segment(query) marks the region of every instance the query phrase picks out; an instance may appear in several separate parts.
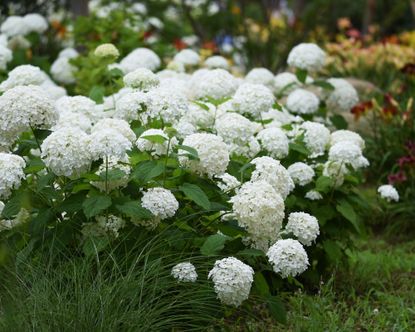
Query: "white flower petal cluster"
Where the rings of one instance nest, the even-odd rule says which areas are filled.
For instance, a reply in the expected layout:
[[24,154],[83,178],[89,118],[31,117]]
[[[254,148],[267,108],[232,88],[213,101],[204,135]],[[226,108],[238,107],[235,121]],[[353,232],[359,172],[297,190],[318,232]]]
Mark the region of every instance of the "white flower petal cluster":
[[96,103],[91,99],[87,97],[83,96],[65,96],[58,99],[55,104],[55,107],[59,114],[63,113],[68,112],[80,113],[88,117],[92,123],[97,122],[100,116],[97,111],[96,107]]
[[256,138],[252,136],[247,141],[242,144],[243,143],[236,143],[232,142],[227,144],[230,155],[235,156],[242,156],[248,158],[252,158],[256,156],[260,151],[261,147],[259,143]]
[[287,94],[291,92],[295,89],[300,85],[300,83],[295,75],[289,72],[284,72],[276,75],[274,79],[274,90],[276,94]]
[[311,200],[319,200],[323,198],[321,194],[318,192],[314,190],[311,190],[306,193],[305,198]]
[[382,198],[389,202],[395,201],[396,202],[400,201],[399,200],[399,194],[395,187],[394,187],[391,185],[381,185],[378,189],[377,191],[381,197]]
[[128,164],[128,157],[126,156],[120,160],[120,159],[113,157],[108,157],[108,174],[115,170],[120,171],[124,174],[118,178],[114,179],[109,179],[105,182],[106,173],[107,175],[107,166],[105,161],[101,164],[95,174],[101,177],[103,181],[94,181],[90,183],[96,187],[103,192],[108,191],[109,192],[113,190],[125,187],[129,181],[129,176],[131,172],[131,168]]
[[[199,160],[191,160],[187,155],[179,155],[179,161],[181,165],[200,175],[205,175],[211,178],[216,175],[221,175],[225,172],[229,163],[229,154],[228,149],[222,138],[213,134],[203,133],[197,133],[186,137],[182,144],[194,148],[198,153]],[[179,152],[183,150],[179,150]]]
[[328,159],[329,161],[342,163],[346,165],[350,165],[356,170],[360,168],[368,166],[369,164],[368,160],[362,155],[362,151],[359,146],[349,141],[340,141],[331,147],[329,151],[329,155]]
[[11,61],[13,57],[12,52],[9,48],[0,44],[0,70],[6,70],[7,66],[7,63]]
[[215,99],[220,99],[232,97],[235,92],[237,88],[237,81],[234,76],[227,71],[223,69],[216,69],[210,70],[204,69],[206,70],[200,70],[194,73],[190,81],[191,92],[191,96],[195,99],[201,99],[209,97]]
[[301,43],[293,48],[289,53],[287,62],[290,66],[304,70],[313,71],[318,71],[323,67],[325,63],[326,55],[324,51],[319,47],[315,44],[311,43]]
[[225,113],[216,119],[215,123],[215,127],[217,134],[223,139],[225,143],[245,144],[247,140],[253,136],[257,128],[257,125],[238,113]]
[[280,159],[284,158],[288,155],[289,151],[289,141],[284,131],[279,128],[275,127],[270,127],[262,130],[258,133],[257,138],[264,149],[268,152],[269,156],[276,159]]
[[41,85],[41,86],[47,95],[54,101],[56,101],[62,97],[67,95],[65,88],[55,85],[54,83],[50,84],[51,81],[50,81],[42,85]]
[[76,82],[74,75],[75,70],[76,72],[76,67],[71,64],[70,61],[71,57],[67,57],[66,56],[62,57],[58,57],[52,64],[50,70],[52,76],[54,80],[60,83],[65,84],[72,84]]
[[177,121],[187,112],[188,108],[188,104],[186,96],[179,92],[174,89],[174,87],[159,87],[153,89],[149,91],[147,95],[149,99],[147,106],[147,111],[143,115],[147,117],[147,119],[162,119],[166,123],[173,123]]
[[365,146],[365,142],[359,134],[352,131],[346,130],[337,130],[333,132],[332,132],[330,136],[330,146],[332,146],[340,142],[344,142],[345,141],[350,142],[356,144],[359,148],[363,150]]
[[177,200],[170,190],[159,187],[151,188],[146,191],[141,199],[141,206],[150,211],[157,219],[162,220],[173,217],[179,208],[179,204]]
[[228,257],[215,262],[214,266],[209,273],[208,278],[212,280],[214,284],[214,288],[217,295],[221,302],[227,305],[236,307],[240,306],[244,300],[248,299],[253,280],[254,270],[248,265],[233,257]]
[[118,130],[110,128],[104,128],[95,131],[93,130],[89,138],[90,138],[89,149],[93,160],[104,159],[108,157],[115,157],[121,159],[124,157],[127,151],[132,149],[132,142],[128,139],[121,133]]
[[237,90],[235,94],[232,99],[232,104],[235,110],[243,114],[248,114],[257,117],[263,112],[268,111],[274,105],[275,98],[271,91],[265,86],[261,84],[243,83]]
[[51,129],[54,131],[58,130],[64,127],[76,127],[87,133],[89,133],[92,127],[92,124],[89,118],[85,115],[81,113],[71,112],[64,112],[59,114],[59,118],[56,124]]
[[94,55],[100,58],[107,58],[107,57],[111,58],[115,58],[115,59],[119,57],[119,50],[113,44],[109,43],[105,43],[100,45],[94,50]]
[[248,233],[247,241],[255,248],[266,251],[271,244],[275,242],[281,229],[284,216],[284,211],[285,207],[283,199],[274,189],[270,184],[263,180],[252,182],[247,182],[241,186],[236,195],[229,200],[233,205],[232,212],[237,221],[240,226],[245,228]]
[[274,83],[274,76],[272,72],[265,68],[254,68],[248,72],[244,79],[247,83],[257,84],[261,84],[271,89],[273,89]]
[[196,282],[196,281],[198,277],[195,266],[189,262],[185,262],[177,264],[172,268],[171,273],[172,277],[177,280],[180,282]]
[[148,102],[148,97],[146,93],[139,91],[133,91],[125,94],[118,99],[115,104],[114,118],[118,118],[129,122],[140,119],[140,114],[144,111]]
[[[139,151],[147,151],[151,152],[151,155],[155,157],[159,157],[167,154],[168,149],[170,153],[176,144],[177,146],[178,141],[175,137],[171,138],[170,143],[168,142],[169,138],[167,134],[163,130],[159,129],[149,129],[144,131],[136,141],[136,145]],[[160,136],[164,138],[163,143],[157,143],[145,138],[147,136],[151,139],[151,136]]]
[[21,185],[21,180],[25,178],[25,175],[23,170],[26,164],[23,158],[17,155],[6,153],[0,153],[0,198],[7,198],[10,196],[12,189],[17,189]]
[[294,277],[304,272],[308,268],[309,264],[307,253],[299,241],[292,239],[281,239],[271,246],[266,255],[267,255],[269,261],[273,267],[274,271],[282,276],[282,278],[286,278],[290,276]]
[[264,157],[259,157],[252,160],[251,163],[255,165],[255,169],[252,173],[251,177],[251,181],[255,182],[263,180],[271,185],[277,193],[281,195],[284,200],[288,195],[295,187],[294,183],[289,174],[287,170],[279,161],[267,156],[262,156]]
[[125,86],[144,91],[148,91],[153,88],[158,86],[160,83],[159,77],[150,70],[146,68],[138,68],[133,71],[125,75],[123,79]]
[[107,216],[100,216],[96,217],[97,223],[98,226],[103,229],[106,233],[111,233],[114,237],[118,238],[120,229],[124,228],[126,223],[123,219],[114,215],[109,215]]
[[0,232],[5,230],[9,230],[22,224],[27,222],[30,218],[30,214],[25,208],[21,208],[14,219],[6,219],[0,220]]
[[328,161],[324,163],[323,168],[323,176],[325,176],[331,178],[334,182],[334,186],[337,187],[341,186],[344,182],[344,176],[349,173],[349,171],[346,166],[345,163],[336,161]]
[[31,13],[29,14],[28,14],[23,17],[23,21],[27,28],[28,33],[29,32],[35,32],[41,34],[45,32],[48,28],[48,23],[46,19],[41,15],[37,13]]
[[61,50],[58,55],[58,58],[75,58],[80,55],[79,54],[77,50],[71,47],[68,47]]
[[302,244],[306,246],[310,246],[316,239],[320,233],[319,228],[319,224],[317,218],[307,213],[301,212],[294,212],[289,214],[287,225],[285,227],[286,231],[293,234]]
[[198,65],[200,61],[200,57],[199,54],[194,51],[190,49],[183,49],[174,56],[173,61],[184,64],[186,66],[194,66]]
[[359,101],[358,93],[354,87],[350,83],[343,79],[337,78],[331,78],[326,81],[334,87],[334,90],[329,92],[326,99],[326,103],[329,109],[335,111],[345,112],[349,112]]
[[54,173],[59,176],[77,177],[89,169],[91,161],[91,156],[89,150],[89,136],[79,128],[71,127],[64,127],[55,131],[44,140],[41,146],[41,157],[46,166]]
[[241,185],[241,182],[235,177],[228,173],[224,173],[224,174],[214,177],[217,179],[216,183],[219,188],[224,192],[235,190],[237,191],[239,186]]
[[10,37],[23,36],[29,33],[29,31],[28,27],[24,21],[23,17],[19,16],[13,16],[13,15],[7,17],[0,27],[0,32],[10,38]]
[[311,153],[310,157],[314,158],[318,156],[323,155],[329,143],[330,139],[330,131],[322,124],[316,122],[306,121],[300,127],[303,132],[304,130],[304,141],[307,147]]
[[100,120],[94,125],[92,129],[92,133],[106,129],[113,129],[117,131],[121,134],[127,139],[131,142],[135,142],[136,138],[136,136],[134,132],[126,121],[119,119],[105,118]]
[[42,85],[47,79],[48,81],[48,77],[40,68],[30,65],[21,65],[16,67],[8,73],[7,79],[3,81],[0,85],[0,91],[6,91],[13,88],[18,86],[37,85]]
[[319,100],[317,96],[313,93],[304,89],[296,89],[288,95],[286,106],[291,113],[302,114],[311,114],[315,113],[318,109],[319,105]]
[[133,71],[138,68],[146,68],[152,71],[155,71],[161,65],[161,61],[159,57],[156,53],[149,49],[145,48],[137,48],[131,52],[124,58],[121,60],[119,65],[121,70],[126,74]]
[[176,129],[177,133],[177,137],[183,139],[187,136],[191,135],[197,132],[197,130],[195,126],[189,122],[186,122],[188,121],[182,119],[174,125],[174,129]]
[[229,69],[229,64],[227,59],[221,56],[217,55],[209,57],[204,61],[204,64],[207,68],[212,69],[225,69],[225,70]]
[[[183,119],[190,123],[197,128],[202,129],[210,128],[214,125],[215,121],[215,116],[217,109],[213,104],[209,103],[202,103],[201,105],[194,103],[190,103],[188,111],[184,114]],[[205,108],[201,106],[203,104]]]
[[311,182],[315,174],[313,168],[306,164],[301,162],[297,162],[289,166],[287,170],[295,184],[302,186],[304,186]]

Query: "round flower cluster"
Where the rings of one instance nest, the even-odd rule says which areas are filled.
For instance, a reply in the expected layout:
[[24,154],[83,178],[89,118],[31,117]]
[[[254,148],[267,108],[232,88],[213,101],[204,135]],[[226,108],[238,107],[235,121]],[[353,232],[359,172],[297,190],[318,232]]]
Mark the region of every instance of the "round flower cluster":
[[206,70],[200,70],[194,73],[192,77],[190,82],[191,90],[191,94],[193,98],[198,99],[202,99],[208,97],[219,100],[220,99],[232,97],[235,92],[237,88],[237,82],[233,75],[232,75],[227,71],[222,69]]
[[271,89],[273,89],[274,85],[274,76],[272,72],[265,68],[253,68],[252,70],[247,73],[244,80],[249,83],[257,84],[261,84]]
[[290,93],[287,99],[286,106],[291,112],[299,114],[311,114],[315,113],[318,109],[319,105],[319,100],[317,96],[313,93],[303,89],[297,89]]
[[389,202],[393,202],[392,201],[398,202],[399,200],[399,194],[397,190],[391,185],[382,185],[377,190],[381,197],[382,198]]
[[233,214],[239,225],[247,230],[248,234],[247,241],[254,247],[266,251],[272,243],[276,241],[279,232],[281,228],[284,217],[284,202],[281,196],[274,189],[270,184],[265,181],[257,181],[253,182],[247,182],[240,187],[235,196],[230,199]]
[[222,303],[232,306],[237,307],[241,305],[243,301],[247,299],[249,295],[253,280],[254,271],[250,266],[233,257],[228,257],[215,262],[214,266],[209,273],[208,278],[213,280],[214,285],[214,289]]
[[40,34],[44,33],[48,28],[48,24],[46,19],[41,15],[37,13],[29,13],[22,17],[20,16],[8,16],[5,21],[1,24],[0,28],[0,32],[8,37],[24,36],[32,32]]
[[283,239],[278,241],[270,247],[266,255],[273,268],[276,273],[280,274],[282,278],[286,278],[290,276],[294,277],[304,272],[308,267],[309,263],[307,254],[300,242],[296,240],[292,239]]
[[177,280],[180,282],[194,282],[197,280],[198,276],[195,266],[189,262],[184,262],[178,264],[173,267],[171,271],[171,275]]
[[90,136],[89,149],[91,156],[93,160],[104,159],[110,157],[115,157],[121,159],[125,156],[127,150],[131,150],[132,144],[130,140],[126,138],[123,134],[115,129],[109,128],[101,128],[103,129],[93,131]]
[[235,94],[232,99],[232,104],[235,110],[243,114],[247,114],[251,115],[255,117],[259,117],[262,112],[266,112],[273,106],[275,99],[274,95],[272,93],[268,88],[261,84],[243,83],[237,90]]
[[42,85],[47,79],[48,81],[48,77],[40,68],[30,65],[21,65],[16,67],[8,73],[7,79],[0,83],[0,91],[4,91],[3,92],[18,86],[35,85]]
[[315,122],[307,121],[301,124],[300,128],[304,133],[304,140],[306,147],[310,150],[311,154],[310,153],[310,158],[314,158],[323,155],[329,143],[330,139],[330,131],[322,124]]
[[270,157],[278,159],[284,158],[288,155],[289,151],[289,141],[284,131],[279,128],[274,127],[270,127],[262,130],[258,133],[257,138],[261,144],[262,147],[268,152]]
[[157,54],[151,50],[146,48],[137,48],[131,52],[124,58],[119,62],[119,68],[126,74],[133,71],[138,68],[146,68],[153,71],[160,67],[161,61]]
[[101,120],[100,120],[94,125],[92,129],[92,133],[103,130],[108,129],[113,129],[120,133],[121,134],[127,139],[131,142],[133,142],[137,139],[135,134],[126,121],[119,119],[105,118]]
[[116,101],[114,114],[114,118],[122,119],[128,122],[140,119],[140,115],[145,109],[145,107],[148,103],[148,95],[140,91],[133,91],[128,93],[127,93],[122,96]]
[[[169,139],[167,135],[163,130],[159,129],[150,129],[143,132],[140,136],[136,142],[136,145],[139,151],[147,151],[151,152],[151,155],[155,157],[159,157],[168,153],[178,142],[174,136],[169,143]],[[161,143],[152,141],[153,136],[164,141]]]
[[68,48],[60,52],[57,59],[53,62],[50,71],[53,79],[60,83],[65,84],[71,84],[75,83],[75,79],[74,74],[76,67],[71,64],[70,60],[78,56],[78,52],[72,48]]
[[221,56],[215,55],[217,56],[212,56],[208,58],[204,61],[204,64],[207,68],[212,69],[225,69],[225,70],[229,68],[229,64],[227,59]]
[[0,153],[0,198],[8,198],[11,194],[12,189],[20,188],[21,180],[25,178],[25,175],[23,170],[26,164],[23,158],[17,155],[6,153]]
[[354,132],[347,130],[339,130],[332,132],[330,136],[330,145],[332,146],[340,142],[344,142],[345,141],[356,144],[360,149],[364,149],[365,145],[364,141],[360,135]]
[[[194,148],[198,153],[198,160],[191,160],[187,155],[179,154],[179,161],[181,165],[200,175],[205,175],[211,178],[216,175],[221,175],[225,172],[229,163],[229,153],[226,145],[220,137],[212,134],[204,133],[197,133],[186,137],[183,142],[182,145]],[[184,154],[187,151],[183,151]]]
[[290,233],[297,237],[297,238],[302,244],[306,246],[310,246],[316,239],[319,234],[320,234],[318,220],[313,216],[307,213],[301,212],[294,212],[289,214],[287,225],[285,226],[285,230]]
[[7,66],[7,63],[11,61],[13,57],[12,52],[9,48],[0,44],[0,70],[6,70]]
[[61,114],[67,112],[79,113],[88,117],[91,122],[95,123],[100,117],[96,110],[96,103],[91,99],[87,97],[81,96],[65,96],[60,98],[56,101],[55,106],[56,110]]
[[311,182],[315,174],[314,170],[308,165],[304,163],[300,162],[297,162],[289,166],[287,170],[295,184],[297,184],[301,186],[304,186]]
[[290,66],[304,70],[313,71],[318,71],[324,66],[325,62],[326,55],[324,51],[316,45],[311,43],[301,43],[293,48],[289,53],[287,62]]
[[326,99],[327,106],[331,110],[343,112],[349,112],[359,101],[358,95],[356,90],[350,83],[343,79],[335,78],[331,78],[326,81],[333,86],[334,90],[329,93]]
[[274,86],[273,90],[274,90],[276,94],[286,94],[290,93],[293,89],[297,88],[300,83],[295,75],[291,73],[287,72],[283,72],[276,75],[274,79]]
[[232,191],[233,190],[237,191],[237,189],[241,184],[239,180],[233,176],[228,173],[223,174],[216,177],[218,180],[216,183],[219,188],[224,192]]
[[115,59],[119,57],[119,55],[120,55],[118,50],[113,44],[109,43],[104,43],[106,44],[102,44],[97,47],[94,52],[94,55],[100,58],[111,58]]
[[163,220],[174,216],[179,207],[179,204],[177,200],[170,190],[159,187],[151,188],[144,192],[143,196],[141,200],[141,205],[148,210],[154,215],[157,220]]
[[110,215],[106,216],[100,216],[96,217],[98,227],[100,227],[104,232],[112,234],[115,238],[119,236],[119,230],[125,227],[125,222],[126,221],[121,218],[114,215]]
[[125,86],[144,91],[147,91],[159,85],[161,80],[157,77],[154,73],[148,69],[144,68],[137,68],[137,69],[125,75],[123,79]]
[[360,168],[368,166],[369,164],[368,160],[362,155],[362,151],[359,146],[349,141],[340,141],[332,146],[329,151],[329,161],[341,163],[345,165],[350,165],[356,170]]
[[215,114],[218,113],[216,108],[213,104],[209,103],[190,103],[188,113],[184,114],[183,119],[191,124],[196,127],[202,129],[206,128],[210,128],[215,122]]
[[313,190],[311,190],[306,193],[305,198],[311,200],[319,200],[323,198],[321,194],[317,191]]
[[194,51],[190,49],[183,49],[174,56],[173,61],[178,62],[176,63],[181,63],[186,66],[195,66],[199,64],[200,60],[200,58],[198,54]]

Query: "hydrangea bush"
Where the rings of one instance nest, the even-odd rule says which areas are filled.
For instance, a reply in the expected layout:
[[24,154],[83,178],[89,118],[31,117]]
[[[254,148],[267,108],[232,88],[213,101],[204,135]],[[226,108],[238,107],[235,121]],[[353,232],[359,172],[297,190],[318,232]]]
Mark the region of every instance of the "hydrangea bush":
[[31,250],[58,237],[59,243],[71,248],[83,248],[85,255],[90,249],[90,238],[98,242],[97,251],[118,240],[120,234],[136,228],[148,229],[155,235],[161,230],[174,229],[178,240],[165,246],[178,250],[188,249],[212,261],[211,271],[202,271],[192,264],[192,256],[172,269],[172,276],[180,282],[194,282],[199,278],[210,278],[220,301],[228,306],[240,306],[254,292],[275,305],[275,294],[282,287],[298,287],[300,281],[311,286],[335,264],[341,263],[344,253],[350,246],[350,235],[364,231],[356,210],[363,204],[356,187],[360,180],[361,169],[369,164],[363,154],[364,142],[359,135],[346,129],[346,123],[336,112],[357,102],[357,94],[350,85],[346,87],[339,78],[326,80],[318,77],[318,70],[325,61],[325,54],[317,45],[303,44],[293,49],[288,61],[296,73],[269,77],[271,72],[257,68],[244,77],[237,77],[225,69],[204,66],[192,51],[180,53],[172,60],[176,65],[157,71],[162,62],[152,50],[140,48],[119,59],[114,45],[101,46],[91,55],[109,80],[95,83],[108,89],[91,96],[58,96],[41,88],[51,78],[36,67],[24,66],[15,68],[1,84],[3,93],[0,97],[0,160],[1,236],[24,247],[29,243]]

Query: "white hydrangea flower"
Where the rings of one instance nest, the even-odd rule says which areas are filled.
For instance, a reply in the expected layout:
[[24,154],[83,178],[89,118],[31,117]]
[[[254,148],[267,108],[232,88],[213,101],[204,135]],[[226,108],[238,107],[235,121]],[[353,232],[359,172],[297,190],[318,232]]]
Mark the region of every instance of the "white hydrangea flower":
[[314,190],[311,190],[306,193],[305,198],[311,200],[319,200],[323,198],[323,196],[318,192]]
[[89,142],[89,136],[79,128],[71,127],[63,127],[49,135],[43,142],[41,146],[41,157],[47,167],[54,173],[59,176],[77,177],[89,169],[91,161],[91,156],[88,148]]
[[150,119],[162,119],[166,123],[173,123],[178,120],[187,112],[188,108],[188,104],[187,99],[184,95],[177,91],[172,87],[159,87],[151,90],[147,94],[149,101],[147,106],[147,110],[144,115],[145,116]]
[[284,158],[288,155],[289,151],[289,141],[284,131],[279,128],[274,127],[270,127],[262,130],[258,133],[257,138],[264,149],[268,152],[270,157],[278,159]]
[[300,85],[300,83],[295,75],[289,72],[284,72],[276,75],[274,79],[274,90],[276,94],[280,94],[282,93],[287,94],[291,92],[295,89]]
[[400,201],[399,200],[399,194],[395,187],[394,187],[391,185],[381,185],[378,189],[377,191],[381,197],[382,198],[389,202],[395,201],[396,202]]
[[41,34],[45,32],[48,28],[48,23],[46,19],[41,15],[37,13],[31,13],[24,16],[23,19],[24,24],[27,26],[29,32],[35,32]]
[[120,159],[113,157],[108,157],[108,172],[112,171],[117,170],[122,172],[122,176],[118,177],[115,179],[110,179],[107,181],[105,181],[105,178],[107,170],[107,166],[105,161],[99,166],[98,170],[95,174],[101,177],[103,181],[94,181],[90,183],[99,189],[99,190],[104,192],[107,191],[109,192],[115,189],[126,187],[129,181],[129,176],[131,172],[131,167],[128,163],[128,156],[126,156],[120,160]]
[[204,64],[207,68],[212,69],[225,69],[225,70],[229,69],[229,64],[227,59],[221,56],[217,55],[209,57],[204,61]]
[[345,163],[336,161],[328,161],[324,163],[323,168],[323,176],[325,176],[331,178],[334,182],[334,186],[337,187],[341,186],[344,182],[344,175],[348,174],[350,172],[349,171],[346,166]]
[[256,158],[251,161],[256,167],[251,176],[251,181],[265,181],[271,185],[277,193],[281,195],[284,200],[288,195],[294,188],[294,183],[289,174],[287,170],[279,161],[266,156]]
[[239,180],[235,177],[228,173],[224,173],[224,174],[214,177],[218,179],[216,182],[217,186],[224,192],[235,190],[237,191],[237,189],[241,184]]
[[162,220],[173,217],[179,208],[179,204],[177,200],[170,190],[159,187],[154,188],[149,188],[143,195],[141,202],[142,207],[150,211],[157,219]]
[[230,143],[245,144],[248,139],[253,136],[258,126],[252,122],[248,119],[241,115],[237,113],[225,113],[216,119],[215,123],[215,127],[217,134],[223,139],[225,143]]
[[[201,105],[194,103],[190,103],[189,106],[188,112],[185,113],[183,117],[184,120],[190,123],[197,128],[210,128],[214,125],[215,121],[215,115],[217,115],[217,109],[213,104],[209,103],[201,103]],[[201,106],[203,104],[205,108]]]
[[288,95],[286,106],[288,109],[290,111],[297,114],[311,114],[315,113],[318,109],[319,105],[319,100],[317,96],[313,93],[303,89],[296,89]]
[[55,80],[60,83],[65,84],[72,84],[76,82],[74,75],[75,70],[76,72],[76,67],[69,63],[70,59],[71,58],[65,57],[58,57],[52,64],[50,71],[53,78]]
[[92,125],[90,120],[88,117],[81,113],[69,112],[64,112],[60,114],[59,113],[59,118],[55,126],[51,127],[52,131],[56,131],[62,128],[67,127],[74,127],[78,128],[87,133],[89,133],[91,129]]
[[310,157],[314,158],[318,156],[323,155],[329,143],[330,139],[330,131],[322,124],[309,121],[305,121],[300,127],[304,132],[304,141],[307,147],[311,153]]
[[117,48],[113,44],[109,43],[105,43],[100,45],[94,50],[94,55],[101,58],[111,57],[112,58],[118,58],[120,53],[119,52]]
[[236,142],[228,143],[227,145],[229,153],[232,156],[242,156],[248,158],[252,158],[256,156],[261,150],[261,146],[256,138],[252,136],[252,137],[248,138],[246,142],[240,142],[234,143]]
[[10,134],[20,134],[20,133],[30,129],[31,127],[44,129],[49,128],[56,122],[58,115],[55,111],[53,103],[46,93],[39,86],[17,86],[5,92],[0,98],[0,130]]
[[176,62],[184,64],[186,66],[195,66],[199,64],[200,60],[200,56],[194,51],[190,49],[183,49],[174,56],[173,60]]
[[37,85],[42,85],[48,78],[46,74],[39,68],[31,65],[21,65],[16,67],[8,73],[8,78],[0,84],[0,91],[6,91],[13,88],[18,86]]
[[132,88],[137,89],[144,91],[147,91],[159,85],[160,81],[158,77],[150,70],[146,68],[138,68],[133,71],[125,75],[123,79],[125,85]]
[[289,53],[287,62],[290,66],[301,69],[311,71],[318,71],[323,67],[325,63],[326,55],[324,51],[319,47],[315,44],[311,43],[301,43],[293,48]]
[[259,84],[243,83],[237,90],[235,94],[232,99],[232,104],[235,110],[243,114],[249,114],[257,118],[261,113],[269,110],[274,105],[275,98],[271,91],[263,85]]
[[146,68],[154,72],[161,65],[161,61],[157,54],[151,50],[146,48],[137,48],[131,52],[124,58],[120,62],[120,69],[126,74],[133,71],[138,68]]
[[336,162],[343,163],[346,165],[350,165],[356,170],[368,166],[369,164],[368,160],[363,156],[360,147],[353,143],[349,141],[341,141],[332,146],[329,151],[329,156],[328,160]]
[[330,145],[332,146],[340,142],[344,142],[345,141],[350,142],[356,144],[362,151],[365,147],[365,142],[360,135],[352,131],[346,130],[337,130],[333,132],[332,131],[330,138]]
[[57,58],[75,58],[80,55],[79,54],[77,50],[71,47],[67,47],[67,48],[62,49],[59,53]]
[[[155,157],[159,157],[167,154],[168,149],[170,153],[172,150],[178,143],[177,139],[175,137],[171,138],[170,143],[169,142],[169,137],[163,130],[159,129],[149,129],[144,131],[137,140],[136,143],[138,150],[143,151],[147,151],[151,152],[151,155]],[[164,138],[163,143],[156,143],[149,140],[144,137],[148,137],[155,136],[160,136]]]
[[236,307],[240,306],[244,300],[248,299],[253,280],[254,270],[248,265],[233,257],[228,257],[215,262],[214,266],[209,273],[208,278],[213,280],[214,288],[220,301],[225,304]]
[[315,174],[313,168],[306,164],[301,162],[297,162],[289,166],[287,170],[295,184],[297,184],[301,186],[304,186],[311,182]]
[[9,48],[0,44],[0,70],[6,70],[7,66],[7,63],[11,61],[13,57],[12,52]]
[[186,69],[184,64],[181,62],[174,61],[170,61],[167,66],[167,70],[175,72],[176,74],[179,73],[184,73]]
[[121,134],[131,142],[135,142],[136,138],[136,136],[134,132],[126,121],[119,119],[106,118],[98,121],[92,128],[92,133],[106,129],[113,129],[117,131]]
[[93,131],[90,137],[90,141],[89,148],[93,161],[101,158],[104,159],[107,157],[116,157],[120,159],[125,156],[127,150],[131,150],[132,146],[131,141],[127,139],[124,135],[115,129],[109,128],[102,128],[101,130]]
[[297,238],[304,246],[309,246],[315,241],[317,237],[320,233],[318,220],[313,216],[307,213],[301,212],[294,212],[289,214],[287,225],[285,226],[285,230],[290,233],[297,237]]
[[0,232],[5,230],[9,230],[22,224],[27,222],[30,218],[30,214],[25,208],[21,208],[14,219],[4,220],[6,219],[0,220]]
[[80,113],[88,117],[92,123],[98,121],[99,117],[98,113],[96,109],[96,103],[91,99],[87,97],[81,96],[65,96],[60,98],[56,101],[55,106],[56,110],[61,114],[62,113],[69,112]]
[[5,20],[1,25],[0,28],[0,32],[10,38],[10,37],[21,36],[25,35],[29,32],[29,28],[23,18],[24,17],[16,16],[8,16]]
[[308,268],[309,264],[308,257],[306,252],[300,242],[296,240],[292,239],[283,239],[278,241],[272,246],[271,246],[267,253],[267,256],[269,261],[273,267],[274,271],[282,276],[282,278],[286,278],[290,276],[294,277],[304,272]]
[[327,93],[326,103],[329,109],[333,110],[337,110],[341,112],[349,112],[359,101],[358,93],[354,87],[350,83],[343,79],[337,78],[331,78],[326,81],[334,87],[334,90]]
[[[188,168],[193,172],[202,175],[206,175],[210,178],[214,176],[223,174],[226,170],[229,163],[229,153],[226,145],[223,141],[221,137],[212,134],[204,133],[198,133],[187,136],[181,144],[194,148],[198,153],[199,160],[192,160],[187,156],[183,154],[179,155],[179,161],[181,166]],[[183,150],[179,150],[179,152]]]
[[110,215],[106,216],[100,216],[96,217],[97,222],[98,226],[102,228],[105,232],[110,233],[115,237],[117,238],[119,235],[119,230],[125,227],[125,222],[126,221],[121,218],[114,215]]
[[140,91],[132,91],[134,92],[129,92],[125,94],[118,99],[115,104],[114,118],[118,118],[129,122],[140,119],[140,114],[144,111],[146,106],[148,103],[148,98],[147,94]]
[[274,82],[274,76],[272,72],[265,68],[254,68],[248,72],[244,79],[246,82],[254,84],[261,84],[271,89],[273,88]]
[[227,71],[223,69],[219,69],[209,70],[205,69],[194,73],[190,81],[191,94],[194,99],[200,99],[209,97],[215,99],[219,99],[228,98],[232,96],[235,92],[237,88],[237,82],[234,76]]
[[47,95],[54,101],[56,101],[62,97],[67,95],[65,88],[51,84],[44,84],[40,87],[42,87]]
[[198,277],[195,266],[189,262],[184,262],[182,263],[177,264],[172,268],[171,273],[171,274],[174,278],[180,282],[196,282],[196,281]]
[[232,212],[234,217],[240,226],[245,228],[248,233],[246,241],[256,248],[265,251],[269,248],[269,246],[277,240],[279,232],[281,228],[284,217],[284,202],[281,196],[274,189],[270,184],[262,180],[252,182],[247,182],[238,190],[236,195],[232,197],[230,201],[233,205]]
[[174,129],[175,128],[177,132],[177,136],[182,139],[188,136],[197,132],[197,130],[195,126],[189,122],[186,122],[188,121],[182,119],[174,125]]
[[23,158],[17,155],[6,153],[0,152],[0,198],[8,198],[11,194],[12,189],[16,189],[20,187],[21,180],[25,178],[24,169],[26,164]]

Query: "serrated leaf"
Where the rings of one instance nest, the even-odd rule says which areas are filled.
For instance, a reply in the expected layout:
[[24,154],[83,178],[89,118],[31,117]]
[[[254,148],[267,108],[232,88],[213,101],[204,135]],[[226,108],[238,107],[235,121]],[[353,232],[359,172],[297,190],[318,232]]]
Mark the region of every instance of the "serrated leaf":
[[108,246],[110,242],[107,236],[104,237],[97,237],[93,238],[91,237],[87,237],[83,245],[83,251],[85,255],[85,256],[89,257],[97,255],[98,253],[102,251]]
[[301,83],[305,83],[307,76],[307,70],[297,68],[296,73],[295,73],[297,78]]
[[210,208],[210,202],[207,196],[203,191],[201,188],[196,185],[187,183],[184,183],[183,185],[179,187],[179,190],[183,192],[187,198],[188,198],[194,202],[198,205],[207,210]]
[[58,206],[57,205],[57,210],[60,212],[74,213],[75,212],[82,210],[82,206],[85,199],[86,195],[85,193],[77,193],[79,194],[72,195],[67,198]]
[[269,311],[274,319],[283,324],[287,324],[287,314],[283,303],[279,297],[270,295],[265,299],[267,299],[267,303]]
[[28,164],[28,165],[24,170],[25,173],[28,174],[36,173],[40,171],[45,168],[45,165],[41,159],[32,159]]
[[331,115],[330,119],[333,124],[338,130],[341,129],[347,129],[348,127],[348,123],[345,119],[344,117],[339,114],[336,114],[332,116]]
[[147,182],[151,179],[156,177],[162,174],[164,170],[164,165],[155,161],[144,161],[140,163],[134,168],[134,170],[132,176],[137,180],[143,183]]
[[160,144],[162,144],[168,140],[166,137],[159,135],[146,135],[144,136],[140,136],[140,138],[145,139],[153,143]]
[[362,233],[358,223],[358,218],[356,213],[353,207],[350,203],[343,199],[341,200],[340,200],[336,206],[336,210],[344,217],[349,221],[350,221],[353,226],[358,233]]
[[123,204],[117,205],[116,206],[117,210],[118,210],[122,213],[133,219],[143,220],[150,219],[153,217],[152,213],[148,210],[142,207],[140,202],[138,201],[131,201]]
[[258,293],[265,298],[270,295],[270,291],[269,286],[265,278],[261,272],[256,272],[254,276],[254,286]]
[[100,196],[93,196],[88,198],[84,201],[82,205],[84,213],[87,218],[90,218],[97,215],[105,210],[109,207],[110,207],[112,202],[110,197],[106,196],[98,195]]
[[306,156],[308,156],[310,153],[310,151],[306,148],[305,144],[296,142],[290,142],[289,145],[289,149],[297,152]]
[[328,177],[324,176],[320,176],[317,180],[316,182],[316,186],[315,190],[319,192],[326,193],[333,187],[334,183],[332,179]]
[[99,104],[103,102],[103,98],[105,94],[105,90],[104,87],[100,86],[93,86],[90,91],[89,94],[89,98],[93,100],[97,103],[99,103]]
[[197,150],[191,147],[183,145],[179,145],[176,147],[180,150],[183,150],[189,153],[187,154],[186,155],[190,158],[188,159],[199,160],[199,158]]
[[313,85],[318,86],[324,89],[329,91],[333,91],[335,89],[333,85],[328,82],[324,81],[319,81],[317,80],[312,83]]
[[226,242],[229,238],[229,237],[219,234],[216,234],[209,236],[205,241],[200,249],[201,253],[206,256],[216,255],[223,249]]

